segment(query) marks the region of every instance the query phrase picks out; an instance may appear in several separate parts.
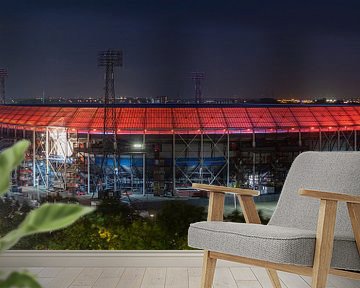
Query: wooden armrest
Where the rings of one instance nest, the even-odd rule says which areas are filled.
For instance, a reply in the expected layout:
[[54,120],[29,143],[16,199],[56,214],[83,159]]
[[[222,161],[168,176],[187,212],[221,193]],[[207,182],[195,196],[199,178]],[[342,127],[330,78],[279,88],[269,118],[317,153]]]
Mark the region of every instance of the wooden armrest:
[[[358,251],[360,252],[360,196],[330,192],[304,189],[299,189],[299,194],[305,196],[316,198],[320,200],[320,205],[317,230],[313,269],[318,269],[325,266],[329,269],[332,255],[334,234],[335,224],[336,222],[337,202],[340,201],[346,202],[355,238]],[[319,280],[313,276],[313,284],[315,280]],[[325,257],[320,255],[326,255]]]
[[304,189],[299,189],[299,194],[303,196],[306,196],[320,199],[325,200],[340,201],[360,204],[360,196],[356,196],[347,194],[345,194],[330,192],[321,191]]
[[254,190],[237,188],[221,186],[212,185],[204,184],[194,183],[193,182],[192,187],[200,190],[218,193],[233,193],[238,195],[249,196],[257,196],[260,194],[259,191]]
[[210,194],[208,216],[208,221],[222,221],[223,218],[224,202],[225,193],[232,193],[237,194],[245,219],[247,223],[253,223],[260,224],[261,222],[252,196],[258,196],[260,191],[253,190],[228,187],[212,185],[193,183],[192,187],[200,190],[214,192]]

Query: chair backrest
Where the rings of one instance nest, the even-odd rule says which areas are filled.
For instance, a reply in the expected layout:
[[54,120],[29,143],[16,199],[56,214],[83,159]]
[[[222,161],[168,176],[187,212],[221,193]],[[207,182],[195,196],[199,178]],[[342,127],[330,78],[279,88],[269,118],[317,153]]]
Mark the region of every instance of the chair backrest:
[[[299,188],[311,189],[330,192],[345,193],[355,195],[360,195],[360,152],[304,152],[295,159],[286,178],[278,204],[268,225],[276,225],[286,227],[291,227],[310,230],[316,230],[317,220],[320,200],[298,195]],[[350,238],[354,238],[348,214],[347,208],[345,203],[338,203],[337,220],[335,230],[335,236]]]

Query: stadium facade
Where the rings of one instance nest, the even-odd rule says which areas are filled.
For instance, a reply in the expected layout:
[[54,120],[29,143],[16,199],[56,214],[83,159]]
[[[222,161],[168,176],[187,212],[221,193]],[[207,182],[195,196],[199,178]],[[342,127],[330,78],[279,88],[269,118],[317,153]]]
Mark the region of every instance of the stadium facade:
[[303,151],[313,150],[328,151],[346,151],[359,150],[358,135],[360,128],[360,106],[272,105],[263,106],[253,105],[244,106],[206,105],[113,106],[111,109],[116,121],[104,124],[105,108],[92,106],[40,106],[0,105],[0,150],[20,139],[29,139],[32,145],[22,166],[18,169],[13,178],[14,185],[39,187],[49,191],[65,190],[74,193],[93,193],[109,189],[117,193],[124,193],[166,195],[186,194],[187,188],[194,182],[257,188],[264,194],[277,193],[294,158]]

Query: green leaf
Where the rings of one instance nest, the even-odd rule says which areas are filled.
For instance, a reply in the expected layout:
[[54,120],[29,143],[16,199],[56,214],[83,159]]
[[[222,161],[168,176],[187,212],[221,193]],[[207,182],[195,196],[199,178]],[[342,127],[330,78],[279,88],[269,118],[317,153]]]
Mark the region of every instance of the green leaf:
[[31,211],[17,229],[10,232],[2,238],[0,240],[0,251],[10,248],[18,242],[22,237],[33,234],[52,231],[64,228],[72,224],[79,218],[93,211],[94,208],[73,204],[51,204],[47,203],[36,209]]
[[9,186],[11,172],[23,161],[24,155],[30,144],[30,142],[26,140],[21,140],[9,148],[5,149],[4,151],[0,153],[0,195],[4,194],[8,190]]
[[32,275],[26,272],[13,272],[4,280],[0,280],[0,288],[8,288],[12,287],[25,288],[25,287],[30,288],[41,288],[41,285],[36,281]]
[[27,233],[37,233],[50,231],[59,229],[64,228],[72,224],[79,218],[95,210],[93,208],[79,205],[75,204],[64,204],[60,203],[56,204],[52,204],[46,203],[39,208],[30,212],[23,222],[20,224],[19,228]]

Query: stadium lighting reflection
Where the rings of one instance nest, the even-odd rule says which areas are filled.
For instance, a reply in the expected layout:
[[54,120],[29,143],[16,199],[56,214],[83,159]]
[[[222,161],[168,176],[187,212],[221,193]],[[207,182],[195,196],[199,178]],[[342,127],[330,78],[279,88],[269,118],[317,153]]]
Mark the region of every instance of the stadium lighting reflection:
[[144,148],[143,147],[143,144],[141,143],[134,143],[133,146],[133,148],[140,149]]

